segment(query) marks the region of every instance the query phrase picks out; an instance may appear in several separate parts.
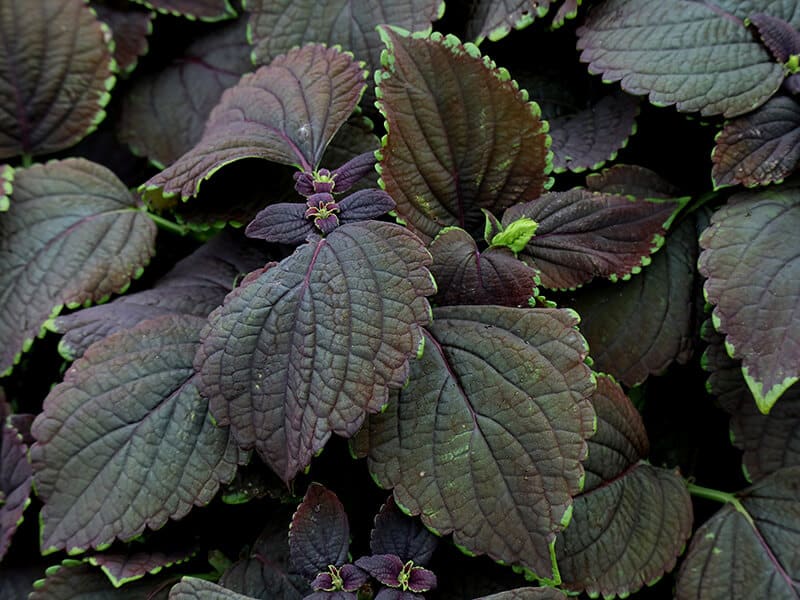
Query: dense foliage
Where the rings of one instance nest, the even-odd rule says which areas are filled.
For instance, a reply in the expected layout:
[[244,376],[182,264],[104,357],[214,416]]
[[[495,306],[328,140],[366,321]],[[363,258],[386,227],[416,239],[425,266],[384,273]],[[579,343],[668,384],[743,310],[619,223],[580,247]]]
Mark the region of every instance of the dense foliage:
[[0,0],[0,500],[0,599],[405,600],[464,598],[551,600],[573,595],[699,599],[798,598],[800,586],[800,184],[794,177],[800,157],[800,0],[468,0],[83,0]]

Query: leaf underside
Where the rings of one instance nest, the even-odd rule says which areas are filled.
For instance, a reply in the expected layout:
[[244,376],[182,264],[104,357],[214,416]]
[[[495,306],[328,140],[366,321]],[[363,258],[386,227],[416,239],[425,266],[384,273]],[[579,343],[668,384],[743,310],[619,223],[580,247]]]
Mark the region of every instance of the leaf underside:
[[391,30],[384,30],[388,47],[384,60],[384,70],[377,76],[379,107],[385,118],[388,130],[380,164],[381,177],[386,190],[397,203],[397,215],[429,242],[445,226],[457,225],[476,237],[481,232],[484,221],[482,207],[498,214],[517,200],[538,197],[549,183],[551,157],[546,126],[540,119],[538,105],[527,101],[527,93],[521,92],[505,70],[482,58],[474,44],[461,44],[454,36],[405,37]]
[[796,501],[800,493],[800,467],[780,469],[737,495],[741,506],[727,504],[700,527],[694,536],[677,578],[676,600],[696,598],[744,600],[748,598],[793,599],[800,595],[800,568],[795,550],[800,544],[800,504]]
[[692,503],[683,480],[676,472],[654,467],[641,460],[647,451],[647,437],[639,414],[617,384],[608,376],[598,376],[598,388],[592,399],[598,418],[597,434],[589,441],[589,457],[584,464],[587,474],[586,489],[575,501],[572,521],[556,544],[557,558],[564,587],[572,591],[585,591],[593,596],[625,596],[650,583],[674,567],[676,560],[691,532],[692,522]]
[[[24,511],[30,502],[30,496],[32,480],[32,469],[27,457],[27,448],[20,435],[10,421],[5,419],[0,406],[0,562],[6,554],[10,545],[12,536],[22,521]],[[4,401],[0,394],[0,404]]]
[[704,288],[707,300],[715,305],[713,313],[715,328],[726,335],[726,344],[733,357],[743,359],[742,369],[757,405],[766,414],[787,388],[800,378],[800,265],[797,233],[800,229],[800,187],[782,186],[759,192],[746,192],[735,195],[712,215],[711,224],[701,236],[700,244],[703,249],[698,262],[699,270],[707,279]]
[[340,566],[347,562],[350,539],[349,522],[343,506],[335,494],[318,483],[312,483],[293,516],[289,532],[290,560],[293,570],[311,580],[318,574],[327,570],[328,565]]
[[774,97],[754,112],[728,121],[716,139],[716,143],[712,156],[712,176],[715,186],[742,184],[750,187],[780,182],[795,170],[800,159],[800,106],[792,97]]
[[245,158],[261,158],[311,171],[316,168],[329,141],[354,110],[364,89],[365,73],[351,55],[316,44],[294,49],[244,77],[233,87],[225,91],[207,121],[203,137],[190,151],[144,185],[149,188],[161,188],[166,195],[179,193],[185,199],[197,194],[201,183],[226,164]]
[[192,19],[200,19],[206,21],[214,21],[231,18],[237,15],[229,0],[132,0],[163,13],[186,17]]
[[604,81],[620,81],[623,89],[631,94],[648,95],[651,102],[657,105],[676,105],[678,110],[709,115],[721,114],[731,117],[751,111],[762,104],[776,92],[784,78],[783,68],[752,35],[742,22],[705,3],[686,0],[609,0],[591,10],[585,23],[578,31],[578,49],[582,51],[581,60],[587,64],[591,73],[602,74]]
[[599,283],[576,291],[574,298],[567,303],[581,315],[581,331],[588,340],[595,370],[611,374],[629,387],[641,384],[650,374],[660,374],[674,361],[685,363],[691,355],[694,335],[693,331],[695,264],[698,252],[696,231],[693,219],[686,219],[667,237],[664,248],[653,256],[652,263],[628,281],[613,283]]
[[61,564],[49,568],[45,579],[36,582],[36,586],[29,596],[29,600],[102,600],[110,598],[117,600],[141,600],[145,597],[149,600],[167,600],[169,576],[161,576],[133,582],[117,589],[100,570],[85,563],[67,559]]
[[160,71],[137,78],[124,97],[120,117],[117,126],[120,139],[129,145],[137,154],[146,156],[156,164],[163,166],[170,165],[200,141],[209,115],[226,89],[236,84],[242,75],[253,69],[249,56],[250,47],[246,39],[246,22],[241,20],[196,38],[182,54]]
[[531,25],[536,18],[540,18],[546,15],[551,5],[551,0],[543,0],[534,4],[528,0],[475,0],[472,4],[470,17],[467,23],[467,38],[479,45],[486,37],[491,41],[497,41],[505,37],[513,28],[519,30]]
[[502,222],[505,226],[523,217],[528,217],[538,223],[536,234],[518,256],[539,272],[542,286],[553,289],[566,289],[578,287],[599,276],[614,280],[639,272],[641,266],[649,263],[651,254],[661,246],[666,227],[681,205],[681,201],[662,199],[638,199],[612,194],[594,193],[578,188],[565,192],[550,192],[533,201],[511,207],[503,215]]
[[144,56],[148,50],[147,38],[152,30],[152,22],[155,16],[152,12],[144,10],[121,10],[113,6],[103,4],[93,3],[92,8],[99,19],[108,25],[111,30],[114,43],[114,58],[120,71],[124,73],[129,73],[134,70],[140,56]]
[[158,529],[170,518],[177,519],[187,514],[194,505],[208,504],[221,484],[231,481],[241,456],[227,429],[216,427],[208,416],[207,402],[199,394],[192,364],[205,320],[195,317],[166,315],[118,333],[93,346],[66,373],[64,382],[52,389],[32,429],[37,441],[31,450],[37,492],[45,504],[42,513],[42,552],[64,549],[71,553],[104,546],[116,539],[128,540],[141,534],[145,528]]
[[582,337],[574,328],[577,319],[572,311],[476,306],[436,308],[422,358],[413,363],[409,385],[395,395],[385,412],[370,417],[368,435],[370,473],[382,487],[393,488],[395,499],[409,514],[420,515],[424,524],[441,535],[453,533],[455,543],[473,553],[486,553],[494,559],[525,566],[544,578],[557,580],[551,553],[555,535],[565,524],[572,497],[580,491],[587,438],[593,433],[594,412],[587,399],[594,387],[592,374],[583,362],[587,352]]
[[42,154],[54,152],[70,147],[95,128],[105,115],[103,108],[109,100],[108,90],[113,87],[115,66],[109,45],[110,39],[108,28],[103,28],[84,0],[6,0],[0,7],[0,38],[5,41],[0,66],[0,103],[5,109],[0,115],[0,159],[23,154]]
[[277,266],[229,295],[223,307],[212,313],[197,362],[203,381],[202,392],[211,399],[212,412],[220,424],[230,424],[241,447],[253,447],[283,480],[289,482],[325,444],[332,432],[349,438],[359,429],[366,413],[379,411],[386,402],[389,388],[400,387],[408,375],[408,359],[418,351],[421,340],[420,326],[428,323],[430,308],[425,297],[436,291],[427,268],[431,258],[417,238],[406,229],[390,223],[368,221],[340,226],[325,239],[305,244]]
[[9,210],[0,221],[0,336],[4,343],[0,351],[0,373],[10,369],[22,351],[27,349],[50,315],[64,304],[75,305],[102,300],[126,287],[132,278],[140,274],[154,252],[156,226],[137,206],[134,198],[111,171],[83,159],[69,159],[14,171],[14,195]]

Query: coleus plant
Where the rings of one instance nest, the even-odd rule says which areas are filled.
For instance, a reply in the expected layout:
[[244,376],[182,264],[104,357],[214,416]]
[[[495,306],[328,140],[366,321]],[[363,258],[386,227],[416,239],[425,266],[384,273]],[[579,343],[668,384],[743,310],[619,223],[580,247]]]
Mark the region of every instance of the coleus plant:
[[[593,3],[475,0],[460,8],[435,0],[323,1],[229,0],[1,0],[0,28],[9,45],[0,67],[0,264],[0,373],[0,598],[378,598],[563,598],[567,594],[694,598],[795,598],[800,591],[796,552],[800,514],[798,261],[799,187],[785,179],[795,167],[792,111],[797,65],[796,1],[601,0]],[[673,154],[631,165],[664,143],[636,120],[679,122],[701,147],[706,129],[640,102],[635,95],[709,118],[719,132],[712,159],[698,165]],[[728,419],[743,471],[726,438],[699,442]],[[570,54],[576,37],[582,63],[622,89],[601,87]],[[658,419],[680,394],[695,403],[678,405],[671,419]],[[721,185],[770,186],[727,194]],[[57,358],[46,332],[59,333]],[[251,521],[264,531],[254,542]]]

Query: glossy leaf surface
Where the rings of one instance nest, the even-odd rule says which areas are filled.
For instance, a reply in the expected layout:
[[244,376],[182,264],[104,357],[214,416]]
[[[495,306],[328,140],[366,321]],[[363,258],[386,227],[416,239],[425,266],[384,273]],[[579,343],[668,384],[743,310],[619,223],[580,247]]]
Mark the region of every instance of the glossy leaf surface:
[[409,385],[398,393],[385,412],[369,417],[369,470],[382,487],[393,487],[396,500],[412,514],[420,514],[424,524],[443,535],[452,532],[456,543],[474,553],[488,553],[493,559],[525,566],[545,578],[556,579],[551,554],[555,534],[566,524],[573,496],[580,492],[587,438],[593,433],[594,411],[587,399],[594,389],[593,376],[582,360],[586,357],[585,341],[574,328],[578,320],[573,312],[560,310],[457,306],[436,309],[422,358],[413,363]]
[[716,186],[742,184],[750,187],[780,182],[794,171],[800,158],[800,106],[792,97],[780,96],[771,99],[756,111],[727,122],[716,139],[716,145],[712,155],[713,163],[712,176]]
[[800,567],[795,549],[800,543],[800,504],[796,501],[800,493],[800,466],[777,471],[736,496],[737,503],[728,503],[700,527],[694,536],[677,578],[676,599],[702,598],[712,600],[743,600],[749,598],[792,599],[800,595]]
[[204,20],[213,21],[230,18],[237,15],[230,3],[230,0],[132,0],[148,7],[159,11],[160,12],[194,19],[198,18]]
[[184,517],[194,505],[208,504],[221,484],[232,480],[240,455],[227,429],[216,427],[208,416],[207,402],[199,394],[192,364],[204,319],[170,315],[144,322],[132,329],[120,332],[93,346],[67,371],[64,382],[53,388],[45,402],[43,412],[34,423],[33,434],[38,441],[31,450],[37,492],[45,504],[41,514],[43,552],[64,549],[73,552],[105,546],[117,538],[125,540],[138,536],[145,528],[158,529],[169,520]]
[[587,20],[579,30],[578,50],[582,50],[581,61],[588,63],[590,72],[602,75],[605,81],[620,81],[623,89],[631,94],[648,95],[651,102],[657,105],[676,105],[679,111],[698,111],[705,115],[723,114],[730,117],[749,112],[769,99],[777,90],[784,78],[783,68],[753,36],[741,20],[734,18],[708,3],[685,0],[667,0],[660,2],[645,0],[610,0],[589,12]]
[[420,327],[429,321],[429,306],[425,297],[435,291],[429,272],[430,257],[418,239],[404,228],[393,224],[370,221],[341,226],[324,239],[301,246],[294,254],[250,283],[229,295],[223,307],[212,313],[197,362],[203,380],[202,392],[211,399],[212,412],[220,424],[230,424],[241,447],[254,447],[284,481],[290,481],[325,444],[332,432],[348,437],[357,432],[367,412],[377,412],[386,403],[389,389],[401,386],[408,374],[408,360],[418,352],[422,337]]
[[295,49],[241,79],[238,84],[226,91],[209,117],[202,139],[187,153],[166,169],[148,181],[146,186],[160,188],[167,194],[180,193],[184,199],[196,195],[201,183],[224,165],[245,158],[260,158],[299,167],[308,172],[316,168],[329,141],[354,110],[365,87],[365,73],[351,55],[317,44]]
[[592,595],[625,597],[672,569],[692,530],[692,503],[684,482],[676,472],[655,467],[641,460],[645,456],[648,446],[646,433],[639,414],[617,384],[608,376],[599,376],[597,390],[592,399],[598,418],[597,434],[589,441],[589,457],[584,464],[587,474],[585,491],[575,499],[572,522],[556,545],[557,559],[564,586],[571,591],[585,591]]
[[715,305],[713,315],[715,328],[725,334],[729,353],[734,357],[743,359],[742,370],[759,409],[766,414],[784,392],[800,377],[800,307],[800,263],[797,259],[798,245],[797,232],[800,228],[800,187],[778,187],[766,191],[741,193],[734,196],[712,216],[710,227],[701,235],[700,244],[703,249],[698,263],[700,271],[707,279],[704,287],[707,300]]
[[397,203],[396,214],[427,240],[432,239],[445,226],[456,225],[476,236],[482,229],[484,218],[482,208],[498,213],[515,202],[538,197],[550,182],[546,175],[550,170],[549,139],[536,104],[528,102],[527,93],[521,92],[504,69],[498,69],[489,59],[483,59],[474,44],[461,44],[454,36],[406,37],[391,30],[383,30],[388,47],[383,70],[377,78],[380,106],[389,130],[380,162],[381,177],[387,191]]
[[501,247],[493,247],[481,252],[473,238],[463,229],[452,227],[442,231],[430,245],[433,261],[431,268],[439,290],[432,300],[437,305],[473,304],[495,304],[507,306],[527,306],[530,298],[535,294],[537,273],[533,268],[516,258],[511,250]]
[[103,108],[110,99],[108,92],[114,84],[115,65],[111,54],[109,29],[102,27],[84,0],[6,0],[0,7],[0,37],[5,41],[0,59],[0,104],[4,109],[0,114],[0,159],[22,154],[43,154],[59,151],[73,145],[95,128],[105,115]]
[[[4,417],[0,406],[0,562],[8,551],[12,536],[22,521],[24,512],[30,501],[32,478],[32,471],[27,455],[27,447],[24,443],[21,436],[11,422]],[[0,393],[0,404],[3,400]]]
[[574,189],[566,192],[552,192],[532,201],[509,208],[503,215],[502,222],[504,226],[526,216],[539,224],[535,235],[519,255],[521,259],[540,272],[541,285],[549,288],[562,289],[578,287],[599,276],[615,280],[640,271],[642,265],[649,264],[651,254],[661,246],[666,228],[681,205],[680,201],[637,199],[612,194],[594,193],[581,189]]
[[94,163],[81,159],[68,159],[15,171],[13,197],[10,209],[0,220],[0,305],[0,339],[4,340],[0,353],[0,373],[10,368],[41,330],[43,323],[64,304],[75,305],[101,300],[125,288],[132,278],[140,274],[154,252],[155,225],[137,206],[137,202],[112,172]]
[[118,128],[120,139],[129,144],[137,154],[144,155],[157,164],[163,166],[169,165],[191,149],[202,137],[207,119],[224,91],[238,82],[241,76],[254,68],[250,60],[250,47],[246,38],[246,22],[241,20],[196,38],[184,51],[162,70],[137,78],[124,98]]

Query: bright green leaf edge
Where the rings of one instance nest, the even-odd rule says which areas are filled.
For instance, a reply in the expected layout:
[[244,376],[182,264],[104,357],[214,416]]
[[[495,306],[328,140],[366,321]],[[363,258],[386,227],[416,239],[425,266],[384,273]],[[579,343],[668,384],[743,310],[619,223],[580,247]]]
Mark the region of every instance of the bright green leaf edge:
[[608,157],[588,167],[554,167],[552,171],[556,174],[571,173],[580,174],[588,171],[592,172],[600,170],[607,163],[616,160],[619,152],[627,147],[632,137],[638,133],[638,125],[635,119],[639,117],[641,109],[637,106],[633,124],[630,131],[617,149],[610,153]]
[[509,17],[521,9],[515,9],[509,16],[504,19],[502,24],[491,30],[485,35],[480,35],[474,40],[474,44],[478,47],[487,37],[491,42],[496,42],[507,36],[513,30],[521,30],[528,27],[538,18],[543,18],[549,11],[552,2],[540,6],[532,2],[535,12],[527,11],[523,13],[514,22],[509,22]]
[[10,204],[10,197],[13,192],[14,168],[9,165],[3,165],[0,168],[0,181],[2,181],[2,185],[0,188],[0,212],[8,211]]
[[155,567],[143,573],[129,577],[116,578],[107,566],[99,563],[96,556],[87,557],[82,561],[90,564],[93,566],[99,566],[104,573],[115,588],[119,588],[126,584],[144,577],[148,574],[158,574],[163,568],[167,568],[188,562],[196,555],[196,551],[192,551],[184,557]]
[[551,25],[551,29],[554,30],[558,29],[564,25],[567,20],[571,20],[576,18],[578,14],[578,9],[581,5],[583,0],[577,0],[576,6],[575,10],[566,13],[565,12],[560,20],[555,20],[555,17]]
[[234,18],[238,15],[229,0],[225,0],[221,14],[215,16],[199,17],[197,15],[187,12],[181,12],[181,11],[155,7],[149,0],[133,0],[132,1],[145,6],[149,9],[163,14],[186,18],[193,21],[198,20],[206,22],[215,22]]

